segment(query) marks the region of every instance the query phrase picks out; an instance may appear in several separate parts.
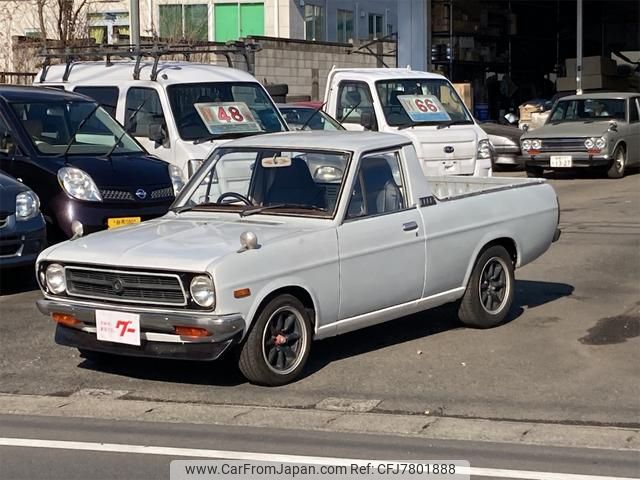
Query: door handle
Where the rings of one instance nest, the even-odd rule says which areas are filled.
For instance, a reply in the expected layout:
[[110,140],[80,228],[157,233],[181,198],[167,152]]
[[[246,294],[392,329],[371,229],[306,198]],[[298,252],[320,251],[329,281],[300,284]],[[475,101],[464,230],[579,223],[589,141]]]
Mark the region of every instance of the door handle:
[[405,231],[409,231],[414,230],[418,228],[418,226],[417,222],[413,221],[402,224],[404,225],[403,226],[403,230]]

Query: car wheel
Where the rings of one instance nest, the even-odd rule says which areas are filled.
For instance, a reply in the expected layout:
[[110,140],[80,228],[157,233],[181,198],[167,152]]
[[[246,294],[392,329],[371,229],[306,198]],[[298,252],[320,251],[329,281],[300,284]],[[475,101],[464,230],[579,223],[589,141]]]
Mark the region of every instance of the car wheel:
[[302,373],[310,352],[312,333],[310,315],[301,302],[295,296],[284,294],[273,299],[262,309],[253,327],[247,336],[240,353],[239,366],[242,373],[251,383],[268,386],[276,386],[288,383],[296,379]]
[[489,328],[501,324],[505,319],[512,305],[514,293],[514,267],[512,259],[504,247],[497,245],[489,248],[482,252],[476,262],[458,311],[459,318],[466,326],[478,328]]
[[525,169],[527,177],[534,178],[538,178],[542,177],[544,173],[544,169],[542,167],[532,166],[526,166]]
[[626,151],[623,146],[619,145],[615,150],[613,156],[613,160],[611,165],[607,171],[607,176],[610,178],[621,178],[624,176],[626,167]]

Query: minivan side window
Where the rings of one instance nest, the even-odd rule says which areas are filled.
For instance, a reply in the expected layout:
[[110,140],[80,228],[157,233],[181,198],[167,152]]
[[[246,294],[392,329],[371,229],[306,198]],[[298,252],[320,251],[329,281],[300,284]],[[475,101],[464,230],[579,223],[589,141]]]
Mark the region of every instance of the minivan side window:
[[149,138],[149,126],[153,124],[161,124],[164,131],[166,132],[166,123],[162,107],[158,93],[154,88],[133,87],[127,91],[125,107],[125,128],[127,132],[136,137],[144,137]]
[[368,85],[363,82],[356,82],[346,81],[340,83],[338,91],[338,99],[337,104],[336,119],[343,123],[360,124],[360,119],[363,112],[371,112],[375,118],[372,96]]
[[97,101],[114,119],[116,115],[116,110],[119,93],[119,89],[116,87],[102,87],[81,86],[74,88],[74,92],[85,95]]

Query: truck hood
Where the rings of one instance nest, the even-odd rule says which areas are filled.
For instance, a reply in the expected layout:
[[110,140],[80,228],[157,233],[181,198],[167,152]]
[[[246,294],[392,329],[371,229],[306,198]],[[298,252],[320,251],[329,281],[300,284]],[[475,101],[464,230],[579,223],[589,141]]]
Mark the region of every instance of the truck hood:
[[598,137],[604,135],[607,131],[611,122],[608,119],[603,121],[585,121],[565,122],[557,124],[547,124],[531,132],[527,133],[522,136],[522,140],[527,138],[532,139],[541,137],[548,138],[553,138]]
[[51,247],[42,254],[40,258],[69,263],[104,265],[111,267],[131,267],[181,271],[204,272],[217,259],[229,254],[235,254],[241,247],[239,240],[240,234],[246,231],[251,231],[255,233],[261,246],[267,246],[281,238],[289,238],[314,229],[299,224],[291,224],[261,219],[238,218],[228,215],[222,216],[183,214],[178,216],[170,212],[164,217],[133,226],[98,232],[79,239],[68,241]]

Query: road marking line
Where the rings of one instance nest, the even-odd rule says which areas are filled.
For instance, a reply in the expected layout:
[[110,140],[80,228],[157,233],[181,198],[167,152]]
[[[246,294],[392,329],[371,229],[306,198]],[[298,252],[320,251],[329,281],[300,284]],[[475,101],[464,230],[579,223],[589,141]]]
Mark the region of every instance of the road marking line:
[[[0,446],[58,449],[115,453],[122,453],[156,455],[179,457],[192,457],[214,459],[310,464],[317,465],[366,465],[370,464],[374,466],[399,462],[377,461],[355,459],[278,454],[202,449],[140,445],[50,440],[0,437]],[[477,477],[489,477],[508,478],[520,480],[640,480],[639,478],[559,473],[471,467],[459,467],[458,473],[471,475]]]

